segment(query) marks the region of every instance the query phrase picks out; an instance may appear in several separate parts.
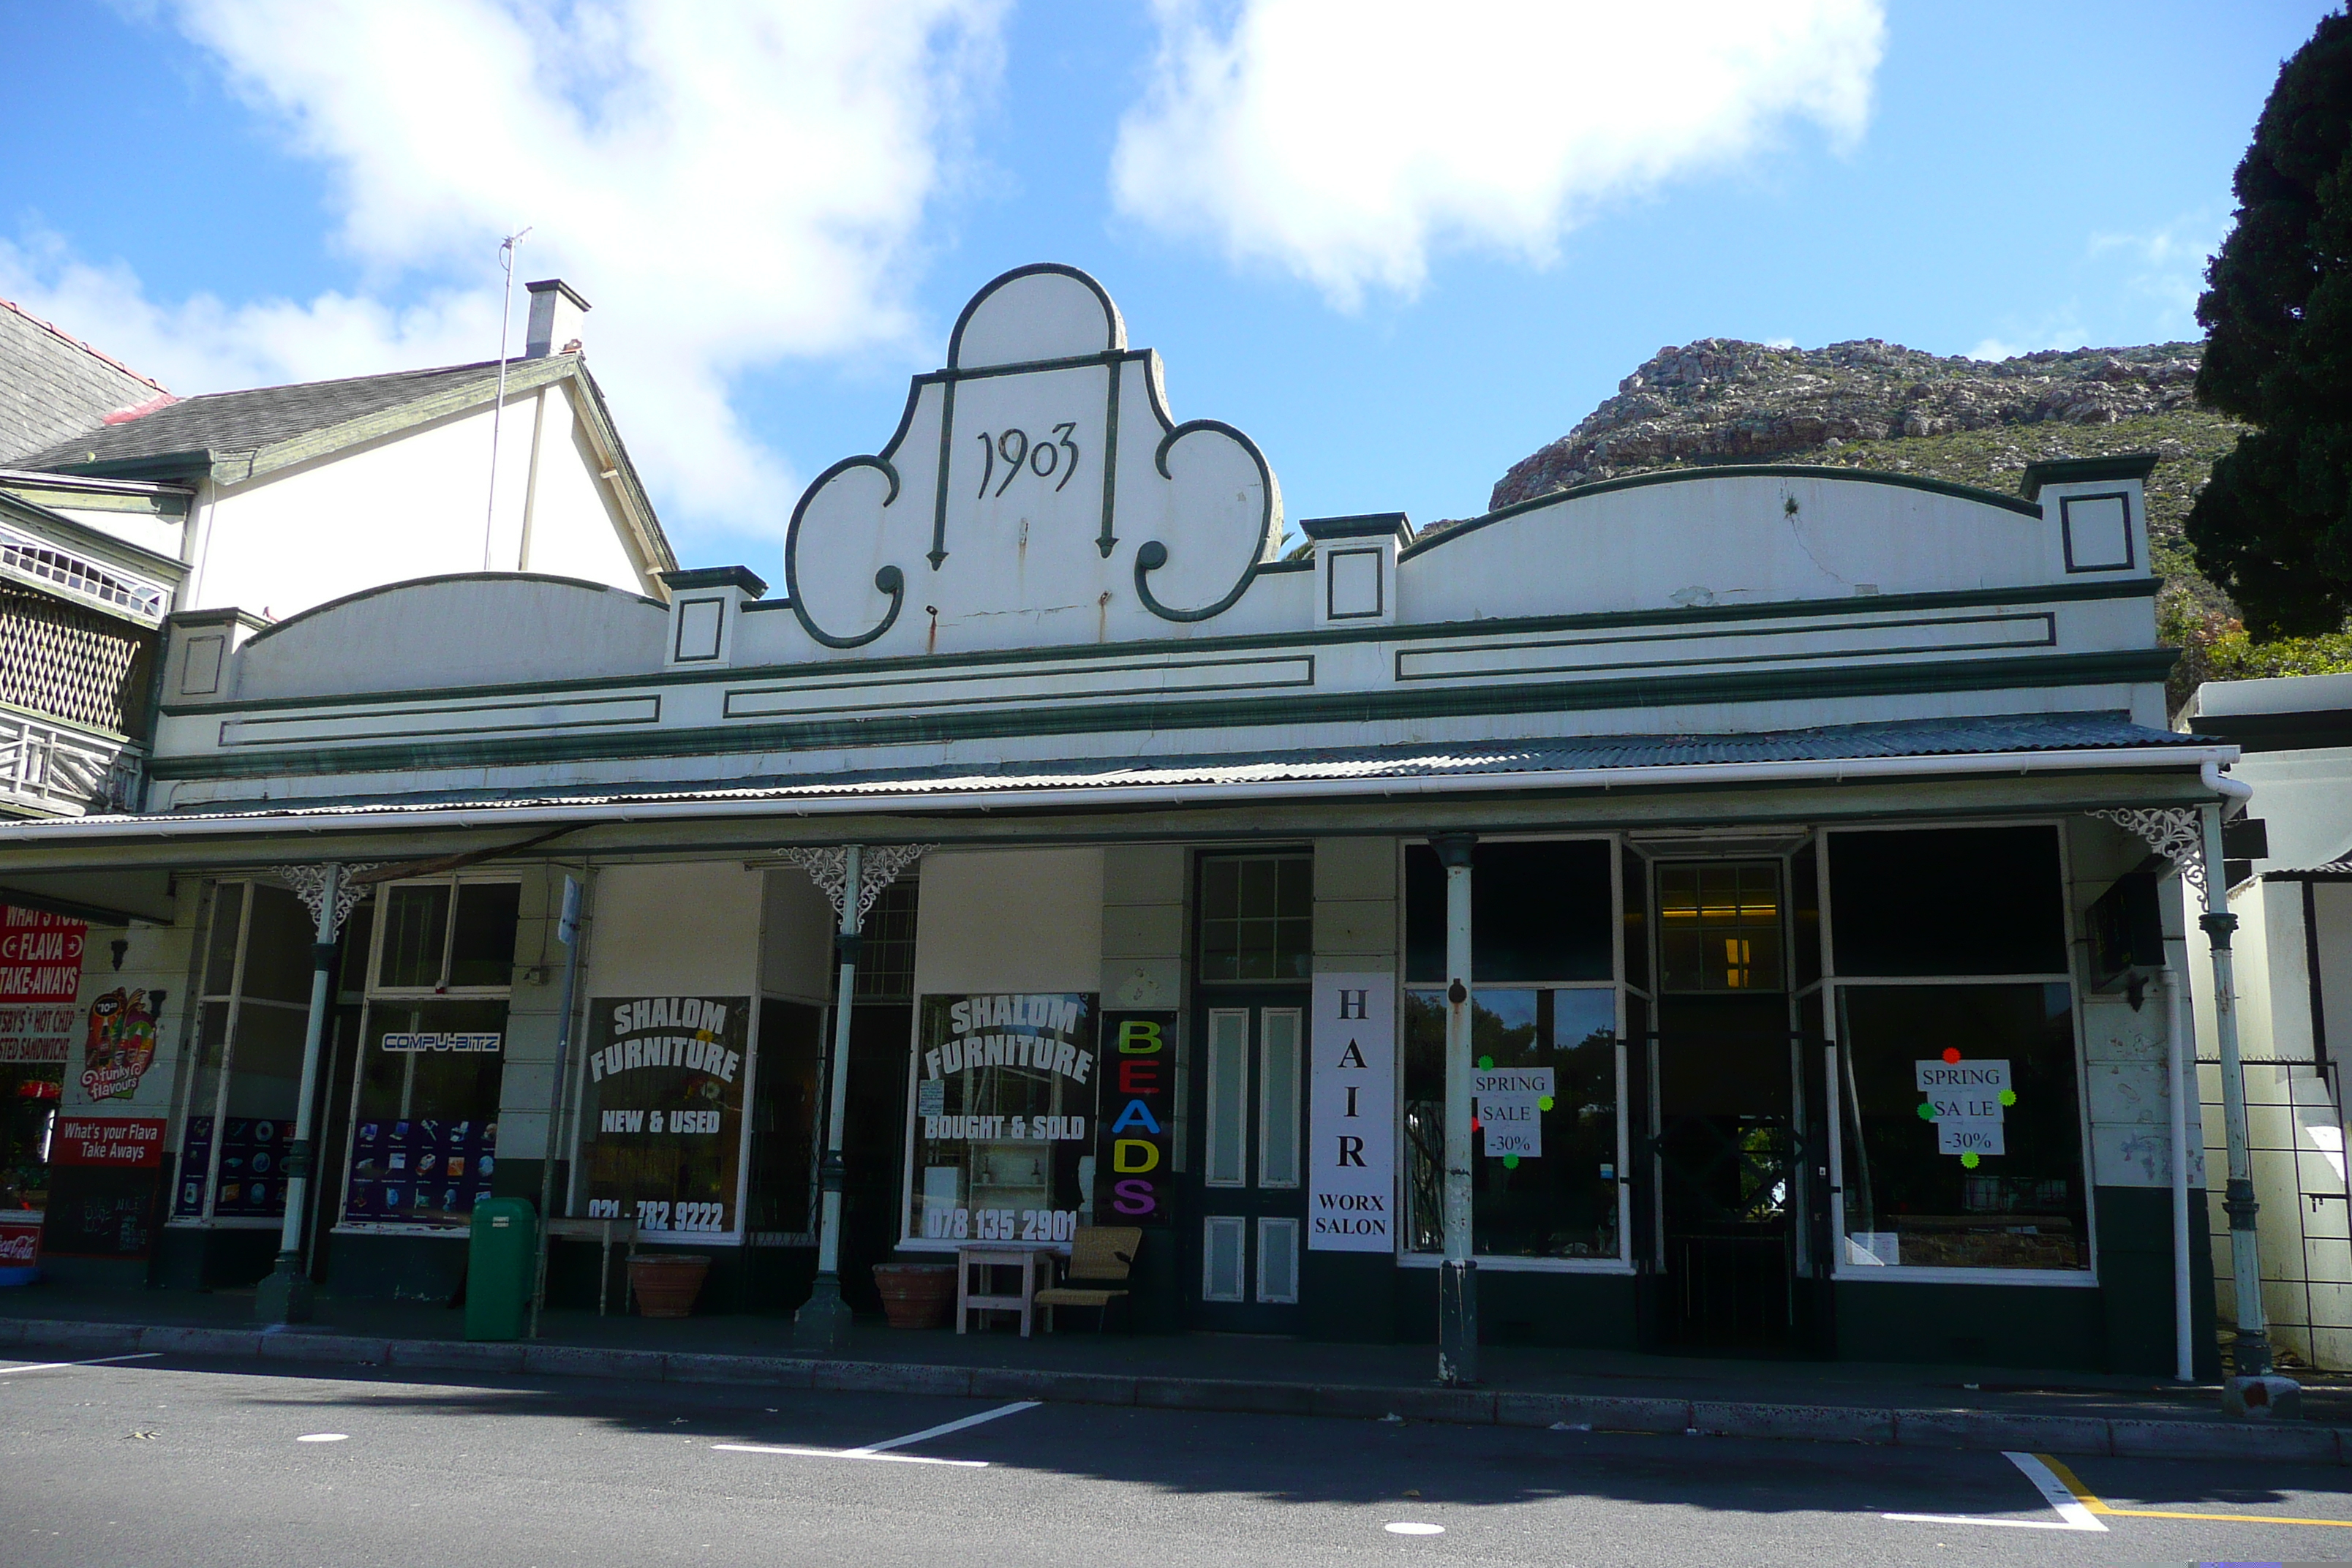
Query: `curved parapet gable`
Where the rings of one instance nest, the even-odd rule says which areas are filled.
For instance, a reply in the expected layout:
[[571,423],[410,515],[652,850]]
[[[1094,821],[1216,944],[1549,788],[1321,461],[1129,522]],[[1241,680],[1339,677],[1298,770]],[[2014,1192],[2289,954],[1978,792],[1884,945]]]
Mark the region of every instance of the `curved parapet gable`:
[[312,608],[255,634],[235,654],[233,680],[222,683],[220,697],[256,700],[552,681],[638,674],[659,666],[669,613],[659,602],[594,582],[535,574],[477,573],[419,579],[372,588]]
[[818,648],[882,654],[940,653],[1165,637],[1215,622],[1236,606],[1276,549],[1282,526],[1279,488],[1262,451],[1237,428],[1212,419],[1178,424],[1166,409],[1156,355],[1129,348],[1118,309],[1097,281],[1068,267],[1040,265],[1009,272],[981,290],[957,321],[945,369],[916,379],[899,428],[881,453],[835,463],[800,498],[786,539],[784,584],[795,620]]
[[1733,608],[1741,605],[2032,587],[2067,582],[2070,573],[2063,539],[2042,507],[2017,497],[1906,475],[1787,465],[1672,470],[1601,482],[1532,500],[1419,539],[1402,552],[1399,577],[1403,613],[1412,621],[1438,622],[1543,615]]

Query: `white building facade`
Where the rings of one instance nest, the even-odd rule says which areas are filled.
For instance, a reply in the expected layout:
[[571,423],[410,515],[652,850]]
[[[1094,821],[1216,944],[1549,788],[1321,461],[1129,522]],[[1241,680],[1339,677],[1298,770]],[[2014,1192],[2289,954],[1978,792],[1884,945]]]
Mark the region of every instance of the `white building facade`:
[[[2173,1240],[2205,1177],[2168,1129],[2184,1040],[2094,939],[2092,910],[2151,858],[2142,816],[2208,805],[2236,748],[2166,730],[2137,462],[2047,465],[2019,498],[1896,476],[1780,467],[1677,471],[1582,487],[1423,535],[1397,514],[1297,520],[1312,551],[1284,559],[1285,504],[1267,455],[1230,425],[1178,417],[1102,287],[1066,267],[1035,267],[982,289],[884,445],[821,474],[795,508],[777,591],[742,567],[668,574],[667,602],[605,581],[459,574],[362,594],[253,631],[226,620],[173,638],[145,812],[0,828],[0,875],[146,889],[118,984],[156,991],[153,1066],[131,1096],[79,1110],[156,1123],[169,1217],[154,1256],[102,1268],[184,1284],[254,1278],[276,1246],[309,978],[305,867],[345,867],[368,892],[341,929],[316,1112],[320,1199],[305,1256],[322,1289],[427,1295],[455,1288],[469,1206],[488,1193],[535,1196],[551,1157],[563,1213],[634,1218],[642,1239],[715,1255],[709,1307],[789,1313],[814,1270],[834,1007],[848,1006],[842,1287],[869,1300],[868,1266],[986,1239],[1065,1249],[1078,1226],[1140,1225],[1139,1323],[1384,1341],[1433,1336],[1444,1215],[1447,993],[1462,983],[1475,1056],[1469,1240],[1489,1340],[2170,1371],[2185,1326],[2210,1361],[2209,1247]],[[874,890],[851,998],[833,995],[835,907],[815,879],[849,845],[898,875]],[[564,879],[586,889],[572,1050],[556,1071]],[[557,1289],[584,1300],[594,1262],[563,1245]],[[2186,962],[2179,898],[2159,900],[2170,968]],[[1468,973],[1447,899],[1467,879]]]

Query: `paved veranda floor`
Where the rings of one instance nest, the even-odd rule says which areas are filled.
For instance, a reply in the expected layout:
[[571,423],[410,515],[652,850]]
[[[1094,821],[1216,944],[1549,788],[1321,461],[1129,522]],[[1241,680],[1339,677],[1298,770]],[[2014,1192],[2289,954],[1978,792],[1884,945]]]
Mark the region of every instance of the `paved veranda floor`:
[[[1481,1352],[1485,1383],[1506,1391],[1748,1401],[1801,1405],[1911,1406],[2129,1417],[2218,1418],[2218,1391],[2147,1377],[2015,1368],[1766,1360],[1490,1345]],[[1098,1334],[1089,1328],[1024,1338],[1012,1331],[898,1331],[861,1319],[841,1359],[983,1368],[1017,1368],[1354,1387],[1428,1387],[1435,1381],[1433,1345],[1337,1343],[1268,1336],[1196,1333],[1160,1335]],[[255,1327],[252,1290],[100,1290],[46,1281],[0,1291],[0,1317],[233,1329]],[[541,1339],[552,1344],[771,1356],[796,1354],[789,1315],[714,1314],[671,1321],[567,1310],[546,1313]],[[463,1338],[463,1311],[437,1304],[322,1297],[309,1331],[439,1341]],[[2306,1375],[2305,1415],[2313,1421],[2352,1425],[2352,1380]]]

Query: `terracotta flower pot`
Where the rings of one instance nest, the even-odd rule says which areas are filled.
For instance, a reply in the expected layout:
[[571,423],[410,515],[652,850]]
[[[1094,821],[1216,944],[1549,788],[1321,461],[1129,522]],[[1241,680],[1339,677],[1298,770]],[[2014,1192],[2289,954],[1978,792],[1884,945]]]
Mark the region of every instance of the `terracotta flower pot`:
[[956,1295],[955,1268],[951,1264],[875,1264],[873,1273],[889,1326],[899,1329],[939,1329],[949,1325]]
[[629,1279],[640,1316],[650,1318],[684,1318],[690,1315],[712,1261],[708,1255],[647,1254],[635,1256],[628,1260]]

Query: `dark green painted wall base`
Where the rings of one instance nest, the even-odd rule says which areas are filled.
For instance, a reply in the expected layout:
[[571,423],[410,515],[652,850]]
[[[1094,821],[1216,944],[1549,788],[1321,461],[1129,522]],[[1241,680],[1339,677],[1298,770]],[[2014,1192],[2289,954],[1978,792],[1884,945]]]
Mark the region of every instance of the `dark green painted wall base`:
[[252,1286],[272,1270],[280,1233],[276,1230],[165,1228],[160,1231],[152,1279],[163,1288],[201,1289],[231,1289]]
[[[1622,1350],[1636,1349],[1635,1279],[1629,1276],[1480,1269],[1477,1276],[1479,1336],[1481,1343]],[[1398,1342],[1436,1343],[1438,1319],[1438,1270],[1433,1268],[1395,1268],[1390,1338]]]

